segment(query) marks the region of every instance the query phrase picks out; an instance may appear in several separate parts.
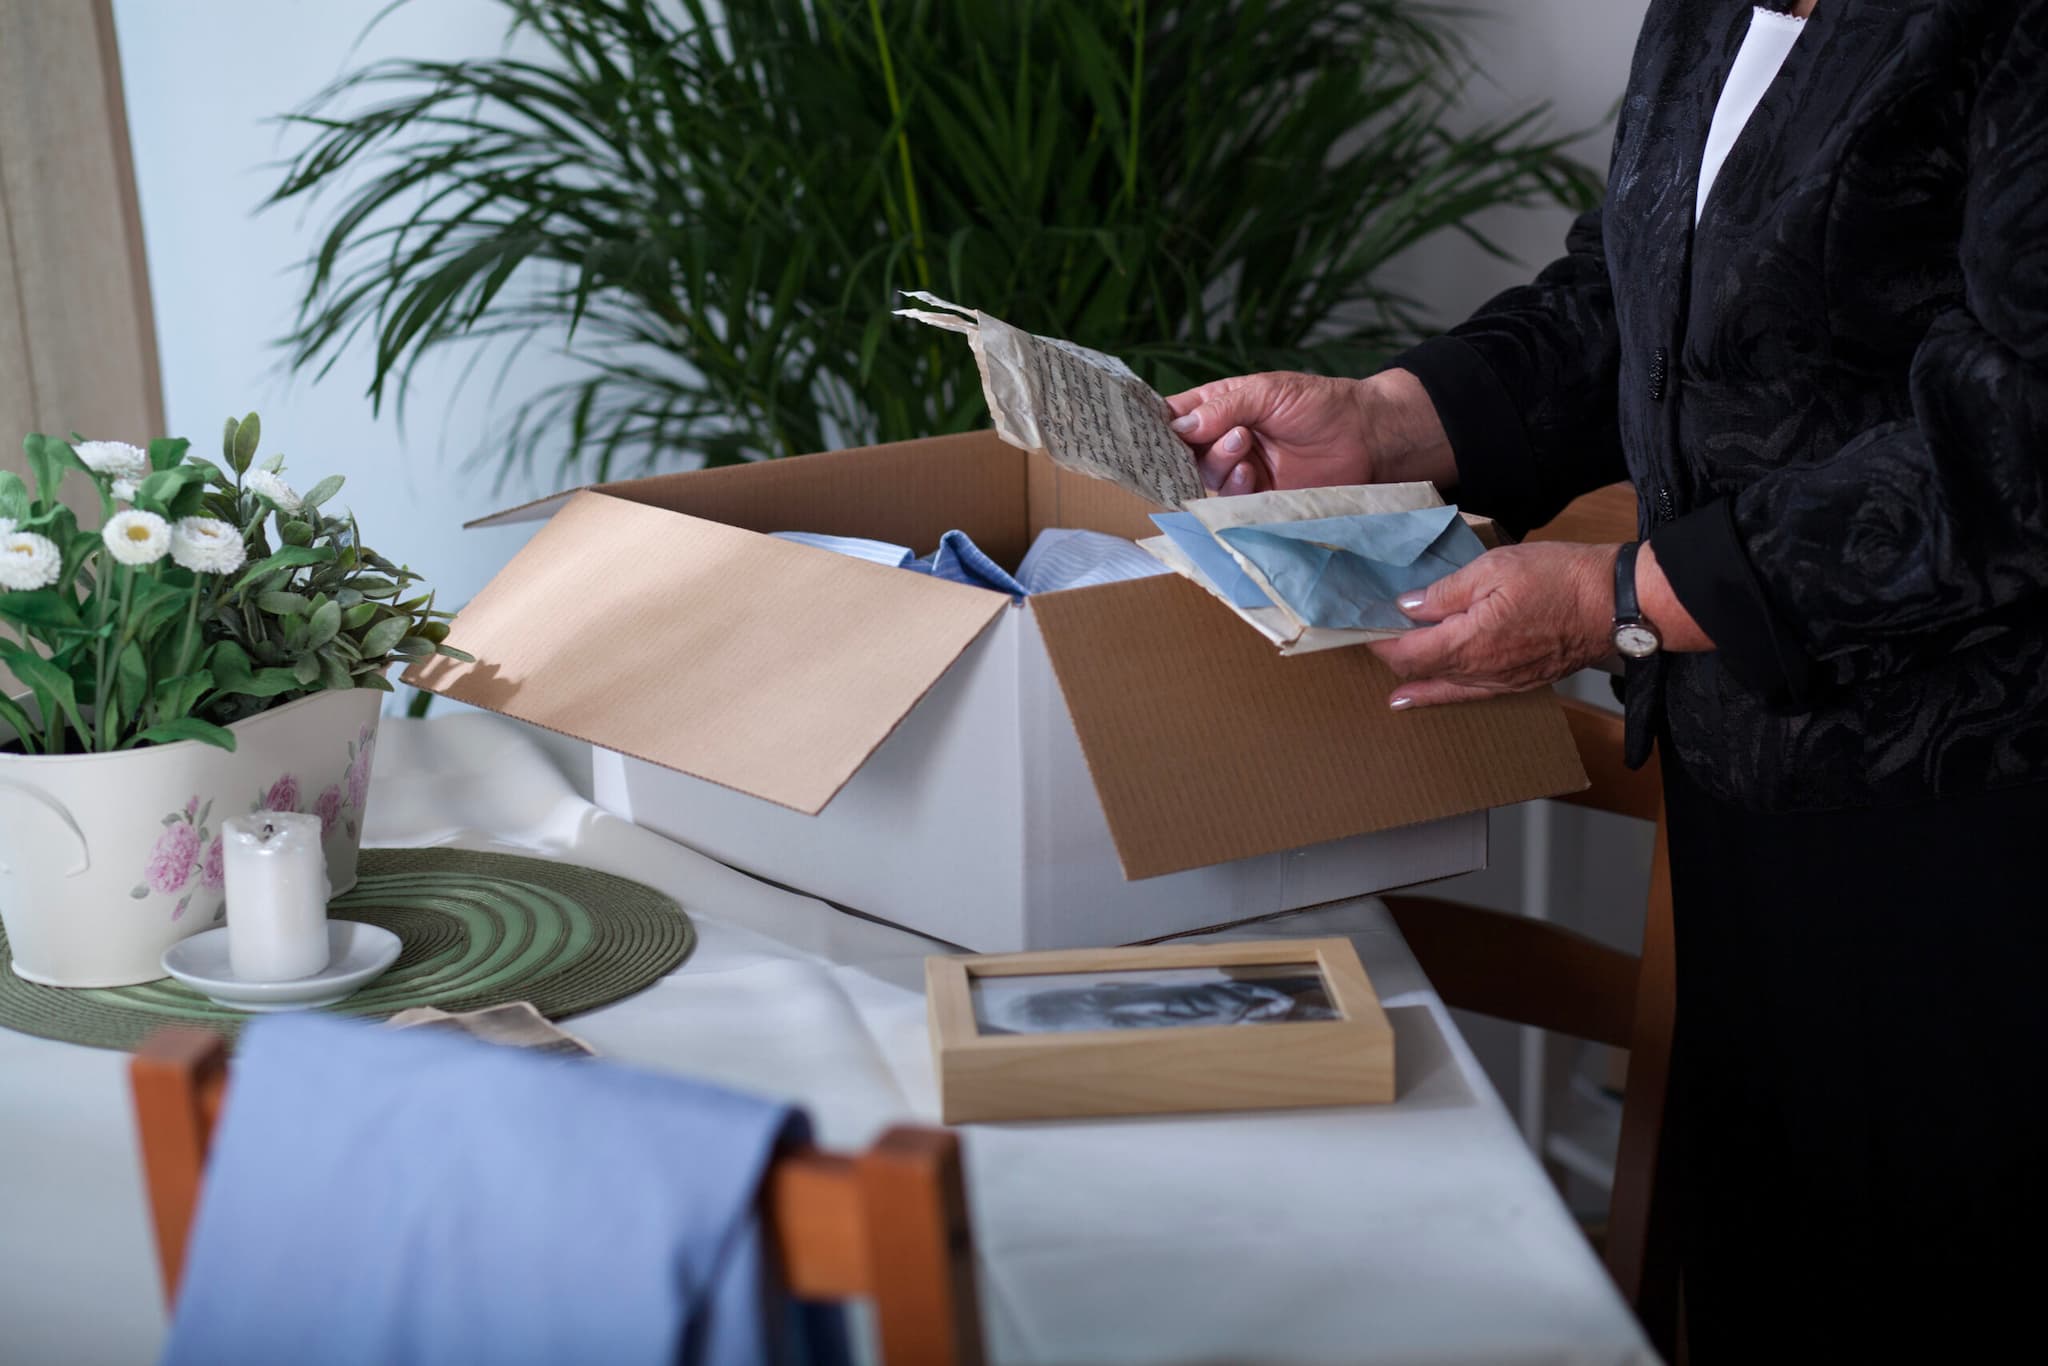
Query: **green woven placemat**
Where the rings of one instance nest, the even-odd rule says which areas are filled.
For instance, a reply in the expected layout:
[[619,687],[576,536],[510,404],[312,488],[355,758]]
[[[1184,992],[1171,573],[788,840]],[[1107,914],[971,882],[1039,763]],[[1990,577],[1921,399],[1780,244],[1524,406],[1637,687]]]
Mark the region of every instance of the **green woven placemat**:
[[[377,1019],[420,1004],[457,1012],[525,999],[552,1020],[583,1012],[635,993],[671,971],[695,946],[695,929],[676,901],[642,884],[573,865],[492,853],[434,848],[362,851],[357,887],[332,902],[331,915],[388,928],[400,937],[403,951],[390,970],[329,1011]],[[59,989],[29,983],[14,974],[4,932],[0,932],[0,1025],[33,1035],[104,1048],[131,1050],[153,1029],[172,1024],[204,1026],[232,1036],[251,1016],[217,1006],[174,979],[110,989]]]

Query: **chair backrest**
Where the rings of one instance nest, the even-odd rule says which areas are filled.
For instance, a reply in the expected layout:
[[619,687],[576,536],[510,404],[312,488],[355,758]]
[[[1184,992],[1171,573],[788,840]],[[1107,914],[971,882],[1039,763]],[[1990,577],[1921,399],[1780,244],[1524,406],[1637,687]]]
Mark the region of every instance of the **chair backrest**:
[[[848,1155],[803,1148],[777,1156],[764,1183],[763,1210],[787,1285],[798,1298],[816,1301],[868,1299],[874,1307],[882,1358],[890,1366],[973,1366],[983,1360],[980,1318],[958,1139],[946,1130],[901,1125],[886,1132],[867,1150]],[[130,1068],[144,1168],[167,1300],[175,1299],[214,1127],[226,1101],[229,1077],[226,1045],[219,1036],[201,1030],[165,1029],[146,1039]]]

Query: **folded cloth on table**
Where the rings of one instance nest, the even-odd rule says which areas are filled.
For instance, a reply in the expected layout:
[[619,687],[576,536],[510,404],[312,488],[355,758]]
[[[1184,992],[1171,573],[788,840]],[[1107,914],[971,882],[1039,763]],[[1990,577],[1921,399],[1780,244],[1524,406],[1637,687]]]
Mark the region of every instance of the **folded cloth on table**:
[[238,1051],[228,1105],[218,1127],[165,1356],[166,1366],[369,1366],[482,1362],[521,1366],[592,1360],[634,1366],[847,1360],[843,1321],[834,1310],[795,1304],[774,1280],[755,1208],[765,1170],[777,1145],[807,1138],[807,1119],[791,1106],[605,1063],[548,1057],[442,1033],[384,1030],[324,1017],[290,1015],[253,1020]]
[[1278,598],[1304,622],[1318,628],[1401,631],[1414,625],[1396,604],[1399,596],[1428,586],[1484,553],[1484,546],[1452,505],[1414,510],[1218,528],[1214,535],[1261,574]]
[[1002,592],[1017,598],[1170,572],[1131,542],[1122,538],[1079,529],[1049,528],[1039,534],[1014,577],[981,550],[963,530],[950,530],[943,535],[937,552],[924,559],[908,548],[883,541],[799,532],[777,532],[778,538],[956,582]]

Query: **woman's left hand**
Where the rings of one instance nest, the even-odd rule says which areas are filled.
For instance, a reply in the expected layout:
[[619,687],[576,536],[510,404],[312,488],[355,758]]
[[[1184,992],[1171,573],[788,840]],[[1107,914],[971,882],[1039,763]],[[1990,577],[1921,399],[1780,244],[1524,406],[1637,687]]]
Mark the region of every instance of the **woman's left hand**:
[[1464,701],[1540,687],[1596,663],[1614,652],[1611,636],[1614,607],[1613,573],[1618,546],[1539,543],[1493,549],[1418,595],[1402,599],[1402,610],[1425,627],[1369,646],[1404,682],[1389,699],[1395,709]]

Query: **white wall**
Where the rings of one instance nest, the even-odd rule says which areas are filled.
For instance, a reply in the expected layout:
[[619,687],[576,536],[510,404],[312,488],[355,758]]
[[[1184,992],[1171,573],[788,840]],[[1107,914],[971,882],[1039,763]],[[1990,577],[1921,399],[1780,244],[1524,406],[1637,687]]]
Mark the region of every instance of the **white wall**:
[[[1461,115],[1470,124],[1496,119],[1540,102],[1550,105],[1549,126],[1557,134],[1588,130],[1573,146],[1573,153],[1605,175],[1611,144],[1611,115],[1620,100],[1636,35],[1649,0],[1463,0],[1473,17],[1466,27],[1480,76],[1471,85]],[[1455,323],[1500,290],[1526,281],[1534,270],[1559,255],[1572,214],[1562,210],[1495,210],[1477,217],[1474,224],[1519,260],[1502,262],[1461,238],[1444,238],[1417,248],[1398,264],[1402,286],[1427,303],[1443,324]]]
[[[314,246],[316,224],[296,205],[254,213],[280,177],[274,164],[301,139],[275,122],[344,71],[373,57],[457,58],[498,49],[506,11],[481,0],[418,0],[400,6],[356,47],[383,0],[115,0],[114,8],[159,341],[168,427],[213,455],[223,418],[255,409],[264,417],[265,449],[287,454],[287,476],[301,489],[334,472],[349,480],[337,503],[354,509],[371,546],[423,573],[453,606],[473,595],[531,532],[525,529],[462,532],[464,519],[524,499],[524,485],[494,493],[489,475],[460,468],[490,426],[488,365],[450,407],[460,362],[423,365],[402,431],[389,403],[374,417],[364,393],[371,367],[361,350],[340,361],[323,381],[285,376],[274,340],[288,331],[300,282],[299,263]],[[538,358],[521,371],[527,383],[542,383],[566,367],[559,359]],[[147,433],[105,433],[139,440]]]

